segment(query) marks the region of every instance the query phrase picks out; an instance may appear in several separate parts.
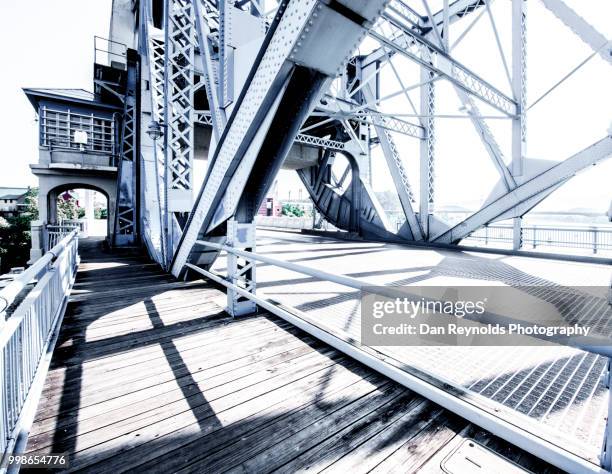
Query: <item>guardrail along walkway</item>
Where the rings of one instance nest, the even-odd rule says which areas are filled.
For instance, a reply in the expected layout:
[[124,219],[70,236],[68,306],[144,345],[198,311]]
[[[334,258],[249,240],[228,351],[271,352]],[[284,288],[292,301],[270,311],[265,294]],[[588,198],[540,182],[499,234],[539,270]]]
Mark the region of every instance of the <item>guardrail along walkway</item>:
[[82,242],[82,261],[27,447],[30,453],[69,453],[71,470],[94,472],[259,472],[295,472],[307,467],[319,471],[329,468],[336,472],[398,471],[409,472],[421,468],[438,472],[441,461],[467,438],[473,438],[532,470],[543,473],[549,467],[399,385],[374,372],[266,312],[233,321],[221,309],[225,295],[204,281],[180,282],[172,279],[144,257],[100,253],[93,241]]

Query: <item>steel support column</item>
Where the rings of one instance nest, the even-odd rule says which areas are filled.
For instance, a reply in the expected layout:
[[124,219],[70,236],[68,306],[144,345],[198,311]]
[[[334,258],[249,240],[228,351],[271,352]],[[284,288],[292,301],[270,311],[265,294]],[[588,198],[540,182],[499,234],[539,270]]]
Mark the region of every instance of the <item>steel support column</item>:
[[[512,0],[512,79],[513,97],[517,105],[517,113],[512,121],[512,155],[511,170],[513,178],[523,175],[524,159],[526,148],[526,4],[526,0]],[[513,228],[513,247],[516,251],[522,247],[522,217],[515,217]]]
[[[254,295],[256,288],[256,280],[255,276],[256,268],[256,262],[248,258],[237,255],[233,253],[227,253],[227,262],[228,280],[237,287]],[[256,227],[254,223],[238,223],[236,220],[232,219],[227,222],[227,240],[226,245],[250,252],[255,252],[256,232]],[[227,312],[233,317],[241,316],[254,313],[258,310],[256,303],[240,294],[230,287],[227,288]]]
[[[422,233],[426,241],[429,236],[429,216],[433,213],[435,200],[435,120],[434,116],[435,112],[435,73],[425,67],[421,67],[421,84],[420,113],[423,117],[422,122],[426,134],[420,145],[420,204],[419,209]],[[424,48],[423,53],[428,54]]]
[[172,228],[176,225],[174,213],[187,213],[191,210],[193,202],[193,178],[192,174],[194,147],[194,114],[193,99],[194,95],[195,43],[196,39],[195,10],[192,0],[167,0],[166,19],[164,108],[166,131],[164,138],[165,168],[165,231],[168,265],[173,254],[174,248],[173,235],[177,229]]
[[138,237],[137,206],[136,200],[138,195],[136,178],[137,173],[138,127],[137,93],[138,75],[138,64],[135,51],[129,50],[127,68],[128,68],[126,93],[124,101],[124,108],[120,146],[120,158],[118,166],[118,173],[117,208],[115,214],[115,224],[113,238],[113,245],[125,245],[134,244]]

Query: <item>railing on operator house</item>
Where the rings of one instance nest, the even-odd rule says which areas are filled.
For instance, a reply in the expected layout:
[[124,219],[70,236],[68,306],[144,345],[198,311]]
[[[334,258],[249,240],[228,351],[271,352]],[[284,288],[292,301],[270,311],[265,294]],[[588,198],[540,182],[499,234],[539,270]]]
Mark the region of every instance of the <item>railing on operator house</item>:
[[2,387],[0,391],[0,459],[14,451],[25,440],[22,431],[29,423],[29,418],[33,416],[44,380],[60,322],[64,313],[69,293],[75,278],[78,261],[78,232],[74,228],[62,240],[5,288],[0,291],[0,376],[2,380]]
[[127,70],[127,47],[125,44],[121,43],[97,36],[94,36],[94,62],[97,64],[118,69]]
[[[522,238],[523,248],[553,247],[562,248],[589,249],[595,254],[601,251],[612,251],[612,228],[592,226],[588,227],[562,227],[547,225],[532,225],[522,227]],[[503,244],[513,244],[513,230],[511,225],[498,224],[486,226],[477,230],[464,240],[481,242],[486,245]]]
[[[40,111],[40,145],[55,150],[69,150],[90,153],[97,153],[111,156],[111,162],[117,153],[116,140],[116,128],[114,118],[101,116],[91,113],[87,114],[66,110],[53,109],[43,105]],[[74,139],[80,133],[87,133],[87,143],[81,143]],[[114,162],[105,164],[113,166]]]

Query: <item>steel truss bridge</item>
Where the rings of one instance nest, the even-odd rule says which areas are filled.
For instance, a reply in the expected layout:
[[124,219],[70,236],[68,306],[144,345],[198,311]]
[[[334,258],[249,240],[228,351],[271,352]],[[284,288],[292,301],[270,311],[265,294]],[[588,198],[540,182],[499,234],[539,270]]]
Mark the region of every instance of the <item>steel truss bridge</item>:
[[[250,223],[280,168],[295,169],[319,212],[336,227],[362,236],[387,241],[402,241],[452,244],[494,221],[514,219],[515,248],[521,246],[521,217],[582,170],[610,157],[612,146],[609,136],[542,169],[525,156],[528,132],[526,100],[527,2],[513,1],[511,51],[504,51],[488,1],[454,1],[438,12],[400,0],[388,2],[369,2],[367,7],[346,6],[343,2],[282,4],[267,12],[258,2],[172,2],[165,11],[162,2],[116,2],[111,40],[128,46],[125,87],[118,95],[124,105],[124,114],[116,234],[116,240],[141,237],[156,260],[176,276],[184,274],[187,263],[207,266],[215,255],[204,255],[194,242],[225,237],[227,220]],[[441,81],[450,82],[499,176],[499,182],[487,185],[494,191],[480,209],[452,227],[435,216],[436,141],[445,138],[436,134],[436,85]],[[509,96],[453,57],[453,50],[482,16],[490,17],[512,92]],[[612,62],[609,41],[563,2],[546,0],[542,4],[607,62]],[[406,220],[399,231],[391,226],[370,186],[371,166],[387,166]],[[512,156],[506,158],[481,109],[486,107],[511,121]],[[404,155],[396,143],[398,134],[416,140],[419,145],[419,176],[409,176]],[[421,69],[421,81],[409,85],[394,62],[407,58]],[[394,115],[379,111],[382,105],[399,96],[406,98],[414,113]],[[207,159],[204,183],[193,183],[193,159]],[[381,75],[390,70],[401,87],[391,93]],[[368,55],[353,56],[354,49],[366,40],[374,45]],[[331,172],[337,154],[347,158],[344,173]],[[371,163],[371,148],[379,145],[386,163]],[[107,68],[99,68],[97,86],[110,88],[104,77]],[[146,133],[152,125],[161,133],[155,141]],[[419,90],[420,102],[415,104],[408,91]],[[461,26],[461,35],[452,43],[452,29]],[[197,148],[202,141],[210,141],[201,157]],[[116,43],[109,55],[122,55],[121,46]],[[418,196],[413,192],[411,181],[420,183]],[[139,175],[138,192],[133,192],[135,175]]]
[[[256,252],[255,216],[281,168],[295,170],[320,215],[353,238],[369,242],[452,246],[487,225],[511,219],[514,248],[522,247],[522,217],[578,173],[612,156],[612,137],[610,133],[584,149],[543,166],[525,156],[529,134],[526,57],[528,53],[529,4],[535,0],[510,0],[511,48],[506,52],[492,7],[493,0],[446,0],[439,2],[415,0],[291,0],[276,2],[257,0],[114,0],[109,40],[93,67],[96,96],[119,111],[116,209],[111,240],[115,248],[141,244],[165,272],[184,280],[203,277],[227,288],[227,310],[233,317],[249,314],[262,307],[367,366],[551,464],[570,471],[596,472],[612,470],[610,436],[603,439],[601,457],[588,459],[502,420],[464,399],[459,400],[374,354],[373,350],[309,321],[257,294],[256,263],[264,263],[360,291],[366,284],[357,278],[287,262]],[[462,117],[469,121],[498,174],[498,181],[482,185],[492,192],[478,211],[452,226],[436,217],[436,144],[445,139],[435,126],[444,115],[437,110],[436,95],[441,83],[449,83],[462,106]],[[479,21],[490,21],[509,88],[490,83],[477,69],[462,63],[453,52]],[[612,43],[562,0],[537,0],[596,55],[612,65]],[[387,167],[406,221],[399,229],[391,225],[371,186],[371,172],[376,167]],[[67,294],[75,276],[74,231],[53,248],[62,255],[64,282],[54,282],[58,292]],[[499,139],[487,122],[494,118],[509,122],[511,156],[505,156]],[[14,395],[11,417],[3,426],[4,433],[15,431],[24,393]],[[404,113],[387,113],[385,106],[400,96],[411,108]],[[407,156],[399,143],[411,139],[418,145],[418,156]],[[207,169],[202,183],[194,179],[194,161],[203,160]],[[418,82],[410,82],[401,64],[409,64],[418,71]],[[409,173],[407,160],[418,160],[418,176]],[[373,161],[373,149],[381,150],[384,164]],[[221,276],[217,268],[222,254],[227,276]],[[56,300],[47,311],[57,312],[65,303]],[[391,77],[400,88],[391,90],[385,77]],[[22,286],[4,298],[13,301]],[[601,349],[602,361],[611,354]],[[345,163],[340,173],[335,162]]]

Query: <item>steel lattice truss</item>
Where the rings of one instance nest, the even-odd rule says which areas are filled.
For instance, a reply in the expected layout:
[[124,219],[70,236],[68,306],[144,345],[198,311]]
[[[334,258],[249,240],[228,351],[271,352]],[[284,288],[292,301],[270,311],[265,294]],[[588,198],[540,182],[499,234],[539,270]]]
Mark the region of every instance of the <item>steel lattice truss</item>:
[[[286,0],[265,12],[270,2],[259,0],[168,0],[135,2],[138,30],[133,48],[140,54],[140,88],[129,87],[124,99],[115,239],[140,234],[153,257],[176,276],[184,275],[186,268],[209,267],[219,254],[205,249],[201,242],[220,241],[249,226],[282,166],[296,171],[319,214],[333,225],[363,238],[395,242],[419,241],[454,245],[489,223],[512,218],[516,249],[521,246],[521,218],[579,172],[612,156],[612,132],[580,151],[573,150],[549,165],[537,167],[525,154],[529,134],[527,112],[578,69],[571,72],[532,104],[527,103],[528,0],[510,0],[511,51],[505,51],[490,0],[442,0],[440,11],[431,11],[431,0],[378,0],[358,1]],[[459,222],[447,223],[436,212],[436,175],[441,176],[442,118],[457,118],[469,123],[499,177],[499,182],[483,183],[491,195],[476,211]],[[497,49],[509,88],[487,80],[480,64],[467,66],[455,48],[482,18],[489,18],[491,42]],[[591,49],[592,55],[612,64],[612,43],[562,0],[538,0]],[[387,169],[403,215],[395,228],[372,187],[372,168]],[[453,116],[440,113],[445,84],[462,106]],[[197,159],[206,159],[206,174],[202,183],[193,183],[196,138],[200,139]],[[234,262],[234,280],[252,280],[253,266],[249,263],[242,267]],[[608,471],[612,466],[612,438],[606,441],[601,463]],[[496,136],[493,118],[509,125],[509,141]],[[399,111],[388,105],[401,99],[403,108]],[[410,152],[403,147],[406,141],[416,144]],[[412,79],[402,72],[402,66],[415,74]],[[375,161],[375,151],[380,151],[384,160]],[[501,144],[511,143],[505,157]],[[141,183],[136,184],[136,161]],[[154,13],[155,5],[167,7]],[[193,202],[194,188],[200,191]]]
[[136,99],[133,89],[126,97],[125,101],[123,126],[121,136],[121,146],[118,184],[119,182],[119,190],[117,200],[116,224],[115,233],[122,236],[130,236],[132,240],[136,233],[136,197],[134,193],[135,188],[135,168],[137,147],[136,146],[137,135],[136,134],[137,121],[136,108]]
[[172,0],[170,4],[167,20],[168,24],[165,64],[165,93],[164,97],[167,105],[165,111],[167,134],[168,189],[178,189],[191,190],[193,186],[192,181],[192,169],[194,134],[193,109],[195,46],[195,15],[193,2],[186,0]]
[[[561,162],[567,166],[532,172],[526,169],[527,115],[527,79],[526,68],[528,7],[526,0],[512,0],[510,51],[504,52],[491,5],[493,0],[449,0],[440,11],[431,11],[428,3],[421,0],[391,0],[362,31],[361,39],[377,45],[367,55],[348,57],[327,71],[328,85],[292,137],[296,145],[341,153],[358,162],[353,174],[360,170],[361,192],[348,196],[349,166],[341,174],[313,172],[316,177],[358,209],[346,210],[363,220],[357,227],[366,235],[454,244],[484,225],[502,219],[518,219],[583,168],[609,157],[609,137]],[[219,163],[216,155],[209,158],[209,175],[202,191],[212,206],[222,205],[225,210],[209,223],[209,230],[222,223],[242,200],[240,186],[246,186],[250,170],[245,161],[235,163],[236,153],[247,151],[254,163],[270,126],[274,126],[274,102],[267,103],[271,114],[266,120],[255,113],[258,102],[270,91],[261,85],[255,94],[253,79],[257,80],[257,61],[273,62],[262,49],[241,96],[230,89],[233,63],[229,61],[229,43],[222,38],[228,33],[239,10],[264,20],[269,38],[262,48],[273,43],[279,17],[293,10],[292,1],[278,9],[263,12],[263,1],[226,2],[171,0],[166,32],[150,27],[147,37],[152,118],[165,126],[166,138],[154,144],[155,153],[161,242],[167,264],[184,243],[190,249],[193,236],[185,240],[171,215],[175,199],[166,194],[172,190],[189,190],[193,187],[194,123],[212,128],[211,147],[231,165],[233,176],[211,180],[216,172],[210,167]],[[442,140],[436,123],[442,116],[435,107],[439,81],[450,83],[462,107],[463,118],[470,122],[498,174],[503,191],[470,217],[452,228],[436,217],[436,143]],[[489,17],[493,27],[492,44],[497,44],[510,86],[510,94],[482,77],[479,71],[455,58],[454,48],[480,20]],[[392,229],[368,184],[371,171],[370,150],[380,145],[406,220],[402,229]],[[561,0],[539,0],[597,54],[612,64],[609,41]],[[317,53],[314,41],[306,42],[312,24],[298,19],[292,28],[303,33],[287,56],[275,59],[307,67]],[[499,141],[488,122],[493,117],[511,122],[511,156],[505,156]],[[260,122],[262,136],[250,137],[252,150],[236,145],[247,127],[233,133],[236,122],[248,119]],[[408,158],[397,137],[402,136],[417,141],[419,174],[412,177],[405,164]],[[339,212],[333,199],[319,187],[310,195],[322,215]],[[398,61],[411,63],[421,70],[418,84],[408,84],[399,69]],[[386,113],[384,105],[398,97],[408,101],[413,113]],[[380,79],[382,71],[392,72],[401,89],[390,92]],[[196,111],[194,94],[203,88],[209,108]],[[328,8],[311,0],[300,5],[306,19],[310,8]],[[463,26],[456,38],[452,33],[455,24]],[[229,149],[223,144],[230,138],[237,143]],[[205,194],[212,184],[217,186],[214,195]],[[309,174],[302,172],[302,179],[308,188]],[[282,92],[282,83],[267,83]],[[412,90],[418,92],[419,101],[409,97]],[[498,114],[490,117],[482,112],[483,108]],[[419,193],[415,193],[412,183],[419,181]],[[325,9],[312,19],[325,17]],[[193,224],[195,209],[186,228]],[[208,230],[197,229],[201,238]],[[236,180],[236,189],[229,181]]]

